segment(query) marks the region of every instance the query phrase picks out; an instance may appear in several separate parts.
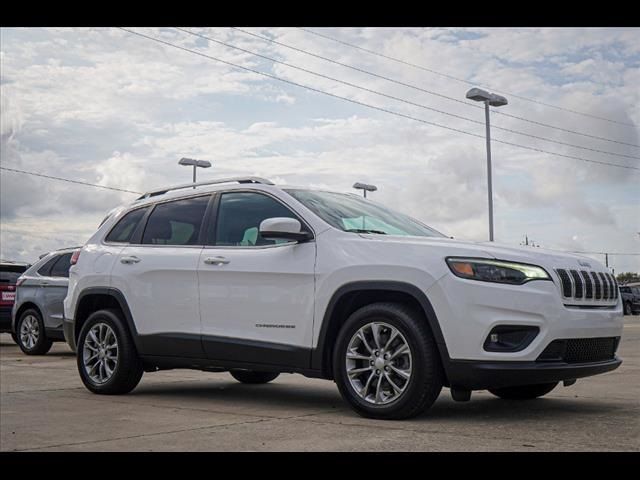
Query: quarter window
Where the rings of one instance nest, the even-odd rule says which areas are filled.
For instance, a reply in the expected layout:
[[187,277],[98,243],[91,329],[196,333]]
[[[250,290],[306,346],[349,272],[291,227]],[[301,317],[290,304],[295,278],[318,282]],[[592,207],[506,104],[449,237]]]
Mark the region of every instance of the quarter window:
[[53,265],[57,262],[58,258],[57,256],[54,256],[46,262],[43,266],[38,269],[38,274],[42,276],[50,276],[51,269]]
[[65,253],[67,254],[60,255],[57,260],[52,266],[50,276],[55,277],[69,277],[70,262],[72,253]]
[[107,236],[105,240],[108,242],[129,243],[139,223],[144,216],[148,208],[139,208],[128,213],[116,224]]
[[199,234],[203,219],[210,196],[202,196],[200,197],[190,198],[159,204],[154,209],[149,217],[142,239],[142,244],[167,245],[198,245]]
[[288,242],[286,240],[269,240],[262,238],[259,232],[260,223],[266,219],[276,217],[298,218],[292,211],[276,200],[266,195],[250,192],[222,193],[218,210],[215,237],[209,232],[209,243],[221,246],[238,246],[245,247],[269,245]]

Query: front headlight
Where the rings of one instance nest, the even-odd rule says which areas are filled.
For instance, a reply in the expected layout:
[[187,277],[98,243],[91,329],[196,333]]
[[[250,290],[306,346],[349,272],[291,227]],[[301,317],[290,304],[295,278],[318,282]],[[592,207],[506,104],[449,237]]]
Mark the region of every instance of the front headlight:
[[453,274],[461,278],[483,281],[520,285],[532,280],[551,280],[549,274],[541,267],[527,264],[488,259],[472,258],[449,257],[445,260]]

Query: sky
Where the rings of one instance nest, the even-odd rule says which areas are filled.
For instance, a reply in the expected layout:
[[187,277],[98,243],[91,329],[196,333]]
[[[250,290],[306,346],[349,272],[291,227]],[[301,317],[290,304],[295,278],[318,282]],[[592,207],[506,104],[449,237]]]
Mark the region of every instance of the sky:
[[[237,175],[258,175],[282,184],[307,185],[347,192],[356,180],[379,186],[369,198],[408,214],[455,238],[483,241],[488,238],[487,188],[484,111],[464,95],[473,84],[504,95],[510,103],[491,112],[495,238],[500,243],[519,245],[526,235],[541,247],[571,251],[640,253],[640,28],[315,28],[309,30],[406,62],[402,63],[342,44],[298,28],[245,28],[249,32],[356,68],[352,69],[228,28],[194,28],[190,31],[247,50],[242,51],[172,28],[131,28],[135,31],[208,56],[199,55],[113,28],[4,28],[0,29],[1,166],[139,192],[191,180],[192,170],[176,164],[181,157],[211,160],[213,168],[198,171],[198,180]],[[0,170],[0,258],[32,262],[45,251],[85,243],[109,210],[136,199],[135,195]],[[640,271],[640,256],[612,255],[608,261],[616,272]],[[212,57],[333,94],[329,96],[208,58]],[[573,157],[637,168],[621,168],[566,157]],[[565,155],[559,156],[506,144],[501,141]]]

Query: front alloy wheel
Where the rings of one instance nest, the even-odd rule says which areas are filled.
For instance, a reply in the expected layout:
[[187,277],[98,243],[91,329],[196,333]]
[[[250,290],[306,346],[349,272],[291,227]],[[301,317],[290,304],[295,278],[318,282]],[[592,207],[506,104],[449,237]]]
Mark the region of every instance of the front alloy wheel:
[[381,405],[388,404],[400,398],[406,389],[411,377],[412,367],[412,360],[411,351],[405,337],[394,327],[384,322],[372,322],[363,326],[351,337],[345,359],[347,376],[353,389],[359,397],[370,403]]
[[363,306],[351,314],[339,331],[334,348],[332,364],[333,376],[342,396],[358,414],[369,418],[388,419],[400,419],[413,417],[431,406],[440,392],[443,384],[443,372],[438,350],[427,320],[422,311],[406,304],[391,302],[380,302]]

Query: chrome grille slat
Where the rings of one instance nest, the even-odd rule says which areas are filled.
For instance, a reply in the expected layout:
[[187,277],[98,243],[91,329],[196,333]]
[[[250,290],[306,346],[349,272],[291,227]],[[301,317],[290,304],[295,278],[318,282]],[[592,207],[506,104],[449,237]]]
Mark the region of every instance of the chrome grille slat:
[[594,299],[599,300],[603,299],[602,298],[602,286],[600,282],[600,280],[597,274],[597,273],[592,271],[591,274],[594,281],[595,291],[594,295]]
[[598,275],[602,281],[603,287],[603,299],[608,301],[609,297],[609,290],[608,283],[603,273],[599,271]]
[[590,276],[588,272],[587,272],[583,270],[580,272],[583,278],[583,280],[585,284],[585,298],[588,299],[592,299],[593,297],[593,283]]
[[573,297],[579,299],[583,298],[584,293],[583,283],[582,279],[576,270],[570,270],[570,273],[573,280],[574,289],[573,290]]

